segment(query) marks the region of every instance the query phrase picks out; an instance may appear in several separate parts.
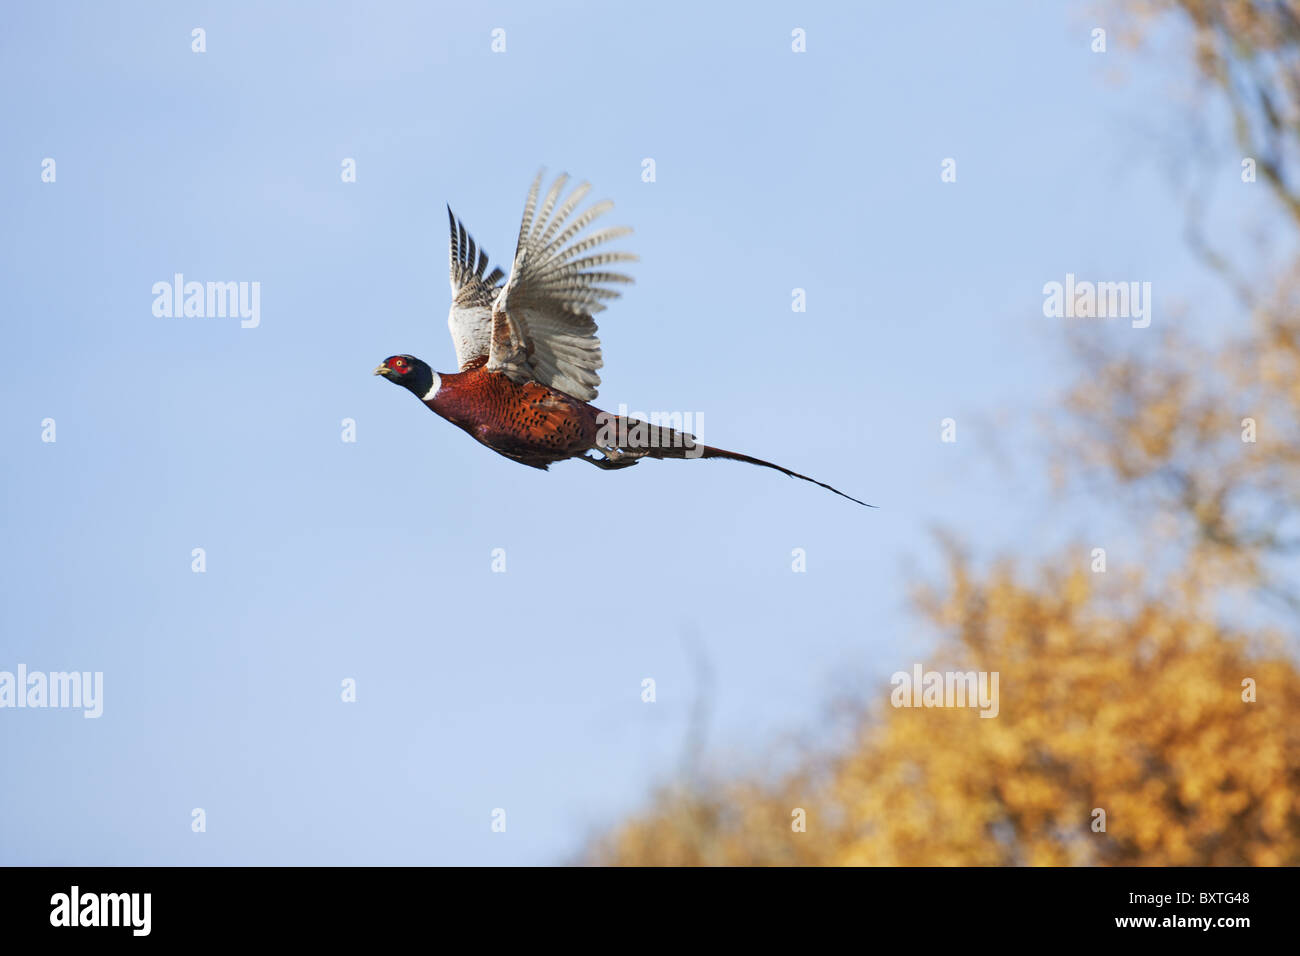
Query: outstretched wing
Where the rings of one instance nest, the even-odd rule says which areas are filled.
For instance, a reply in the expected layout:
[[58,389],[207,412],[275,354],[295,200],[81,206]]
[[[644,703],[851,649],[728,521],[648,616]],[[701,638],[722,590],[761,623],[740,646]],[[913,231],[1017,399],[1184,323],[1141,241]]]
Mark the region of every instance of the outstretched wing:
[[530,188],[510,276],[492,303],[492,330],[487,369],[502,372],[517,382],[536,381],[587,402],[596,397],[600,380],[595,370],[603,365],[594,314],[605,308],[604,301],[619,296],[610,284],[631,282],[630,277],[603,269],[611,263],[637,260],[636,256],[628,252],[593,251],[596,247],[631,232],[627,227],[605,228],[578,239],[578,234],[614,205],[609,200],[593,204],[570,222],[569,218],[591,188],[583,182],[556,208],[568,177],[560,174],[537,209],[542,176],[540,172]]
[[448,325],[456,351],[459,369],[463,371],[470,367],[483,364],[489,355],[492,326],[492,306],[504,273],[499,267],[486,274],[489,254],[476,246],[473,239],[448,207],[450,230],[450,279],[452,302],[448,318]]

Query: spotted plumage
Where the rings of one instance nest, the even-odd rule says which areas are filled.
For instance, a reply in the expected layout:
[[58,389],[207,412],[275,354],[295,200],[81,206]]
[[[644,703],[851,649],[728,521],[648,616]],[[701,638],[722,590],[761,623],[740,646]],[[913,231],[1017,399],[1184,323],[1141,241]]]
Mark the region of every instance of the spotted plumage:
[[630,467],[643,458],[723,458],[762,466],[811,482],[858,503],[866,504],[828,485],[768,461],[704,445],[685,432],[603,412],[588,402],[596,398],[602,357],[594,315],[620,294],[615,287],[633,281],[608,267],[637,259],[630,253],[600,248],[632,231],[624,227],[603,228],[579,235],[613,205],[604,200],[574,215],[591,188],[584,182],[561,201],[568,177],[561,174],[543,196],[541,173],[530,187],[511,271],[491,268],[488,256],[449,209],[451,304],[448,323],[460,370],[441,375],[421,360],[406,354],[390,356],[374,372],[411,391],[429,408],[502,456],[541,470],[558,461],[576,457],[608,470]]

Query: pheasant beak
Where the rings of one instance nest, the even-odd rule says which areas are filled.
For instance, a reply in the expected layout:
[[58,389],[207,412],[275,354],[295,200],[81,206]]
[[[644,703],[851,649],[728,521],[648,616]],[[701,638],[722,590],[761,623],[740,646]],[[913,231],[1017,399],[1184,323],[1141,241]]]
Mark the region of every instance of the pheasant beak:
[[389,374],[390,370],[386,364],[381,364],[374,370],[373,375],[382,375],[386,376]]

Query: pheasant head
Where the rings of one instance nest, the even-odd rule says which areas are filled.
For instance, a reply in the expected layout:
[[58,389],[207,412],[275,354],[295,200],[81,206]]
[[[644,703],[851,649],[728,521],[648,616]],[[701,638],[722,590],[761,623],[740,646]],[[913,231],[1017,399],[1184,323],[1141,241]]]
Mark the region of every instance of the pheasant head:
[[427,363],[411,355],[403,354],[388,357],[374,370],[374,374],[383,376],[390,381],[407,389],[422,400],[429,401],[441,386],[441,378]]

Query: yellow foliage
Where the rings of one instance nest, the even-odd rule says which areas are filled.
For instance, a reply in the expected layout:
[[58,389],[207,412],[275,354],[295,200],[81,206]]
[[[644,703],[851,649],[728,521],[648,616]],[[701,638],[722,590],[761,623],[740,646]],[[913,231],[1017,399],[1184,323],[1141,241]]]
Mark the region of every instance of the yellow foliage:
[[[922,600],[935,621],[960,621],[935,668],[999,670],[1000,713],[990,720],[967,708],[880,708],[865,724],[855,745],[823,773],[811,768],[768,787],[738,782],[711,793],[665,792],[650,813],[624,824],[590,849],[592,862],[641,864],[1022,865],[1296,865],[1300,856],[1300,674],[1285,654],[1249,647],[1246,637],[1223,630],[1193,605],[1181,611],[1164,597],[1098,594],[1080,573],[1026,587],[1004,569],[979,582],[958,562],[951,577],[962,586]],[[798,806],[807,811],[807,833],[792,832],[791,811]],[[1243,701],[1244,678],[1256,683],[1256,702]],[[1093,831],[1095,810],[1105,811],[1105,832]],[[1137,612],[1119,617],[1112,609],[1135,601]]]

